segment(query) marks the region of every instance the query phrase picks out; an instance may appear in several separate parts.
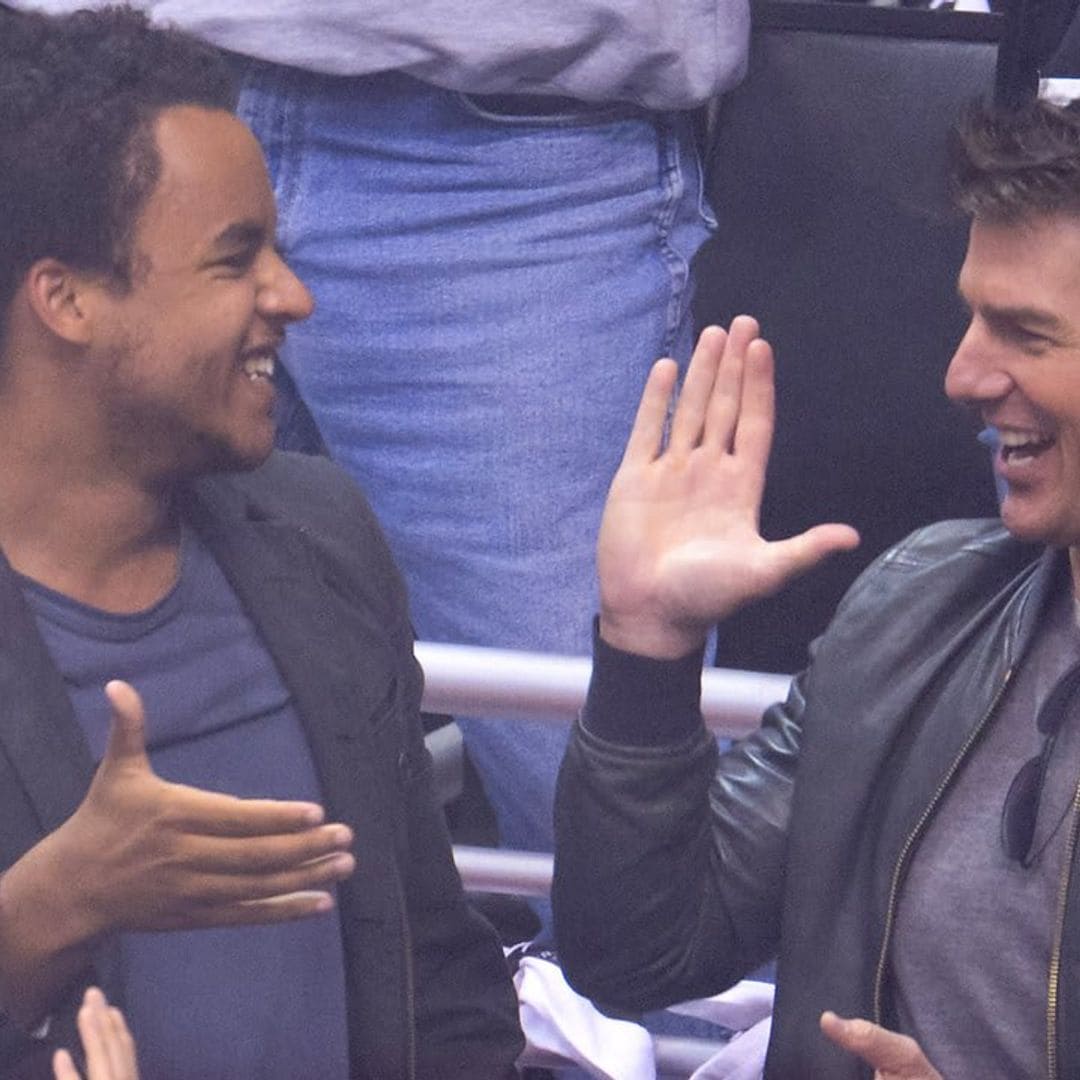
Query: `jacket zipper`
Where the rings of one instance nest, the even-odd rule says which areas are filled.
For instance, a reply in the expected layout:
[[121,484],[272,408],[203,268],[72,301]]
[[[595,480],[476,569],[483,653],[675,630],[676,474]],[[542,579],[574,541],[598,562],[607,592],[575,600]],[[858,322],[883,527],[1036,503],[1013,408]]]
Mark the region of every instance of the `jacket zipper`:
[[1071,869],[1080,829],[1080,782],[1077,783],[1072,802],[1072,818],[1066,846],[1058,894],[1057,912],[1053,943],[1048,975],[1047,1006],[1047,1059],[1049,1080],[1057,1080],[1057,1001],[1066,905],[1071,876]]
[[407,1080],[416,1080],[417,1070],[416,1057],[415,986],[412,937],[400,868],[396,870],[399,915],[401,923],[404,955],[405,993],[405,1017],[407,1038],[406,1052]]
[[893,871],[883,933],[875,975],[873,1002],[873,1019],[876,1024],[882,1024],[883,1006],[883,987],[888,951],[894,924],[899,890],[911,851],[941,798],[951,782],[960,764],[965,758],[995,712],[1013,675],[1011,666],[1005,673],[1002,681],[981,721],[972,731],[954,759],[928,804],[904,842]]

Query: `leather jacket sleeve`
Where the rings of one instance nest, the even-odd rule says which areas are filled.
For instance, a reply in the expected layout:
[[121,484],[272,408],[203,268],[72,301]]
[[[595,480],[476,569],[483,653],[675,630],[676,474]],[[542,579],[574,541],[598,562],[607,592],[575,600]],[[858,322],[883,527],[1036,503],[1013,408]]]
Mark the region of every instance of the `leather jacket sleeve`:
[[760,729],[721,756],[704,725],[679,743],[647,747],[620,745],[600,739],[580,722],[575,727],[560,775],[556,806],[557,853],[553,896],[559,953],[569,981],[580,991],[614,1012],[638,1012],[721,991],[774,955],[778,944],[786,840],[803,705],[803,682],[797,678],[786,701],[768,709]]

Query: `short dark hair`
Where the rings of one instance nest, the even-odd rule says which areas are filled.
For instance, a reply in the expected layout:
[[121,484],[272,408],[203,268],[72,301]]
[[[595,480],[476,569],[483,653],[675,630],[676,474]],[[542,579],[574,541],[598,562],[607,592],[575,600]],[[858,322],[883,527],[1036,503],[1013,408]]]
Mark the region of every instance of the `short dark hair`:
[[1014,223],[1029,218],[1058,213],[1080,213],[1080,104],[1061,106],[1038,100],[1013,110],[982,103],[971,107],[954,128],[951,150],[954,197],[959,208],[976,218],[1003,223]]
[[103,273],[123,288],[130,287],[131,242],[136,222],[159,177],[161,165],[152,128],[161,110],[184,104],[234,111],[237,96],[227,64],[216,50],[175,29],[152,28],[145,15],[127,6],[111,6],[58,17],[0,12],[0,328],[22,276],[36,260],[51,255],[85,271]]

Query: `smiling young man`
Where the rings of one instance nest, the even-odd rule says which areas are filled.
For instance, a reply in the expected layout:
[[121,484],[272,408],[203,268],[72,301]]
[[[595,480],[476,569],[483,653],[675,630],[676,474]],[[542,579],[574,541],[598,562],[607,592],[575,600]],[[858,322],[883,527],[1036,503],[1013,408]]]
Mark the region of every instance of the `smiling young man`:
[[983,1080],[1080,1076],[1080,227],[1080,110],[1041,103],[1014,113],[985,110],[969,119],[957,142],[958,197],[973,223],[958,288],[972,318],[945,376],[946,392],[998,433],[996,472],[1005,485],[1000,521],[941,523],[918,532],[885,554],[854,584],[785,701],[766,712],[761,730],[722,756],[701,723],[697,695],[701,644],[710,624],[858,539],[846,525],[825,525],[783,542],[762,540],[757,518],[773,421],[771,353],[752,319],[705,332],[688,374],[666,444],[662,432],[675,372],[667,361],[655,369],[608,505],[599,545],[602,601],[590,698],[563,764],[557,810],[556,923],[564,966],[578,989],[621,1009],[645,1009],[718,991],[778,953],[777,995],[767,1077]]
[[0,1073],[47,1076],[51,1047],[74,1044],[73,1019],[87,983],[100,984],[128,1016],[147,1077],[504,1078],[521,1048],[513,989],[492,930],[466,906],[431,782],[418,717],[420,687],[401,582],[361,495],[328,462],[272,453],[273,366],[288,325],[312,312],[311,297],[275,251],[275,205],[257,141],[232,113],[233,93],[217,55],[179,33],[150,29],[144,16],[119,8],[61,18],[0,15],[0,620]]

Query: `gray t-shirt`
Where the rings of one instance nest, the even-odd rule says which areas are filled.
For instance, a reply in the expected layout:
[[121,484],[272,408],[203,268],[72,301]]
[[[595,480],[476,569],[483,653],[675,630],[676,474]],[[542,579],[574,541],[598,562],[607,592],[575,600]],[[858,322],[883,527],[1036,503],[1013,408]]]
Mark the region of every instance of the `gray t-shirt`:
[[[174,24],[222,48],[259,59],[329,74],[359,75],[396,70],[437,86],[474,94],[534,94],[563,95],[596,102],[629,101],[655,110],[695,107],[736,84],[745,71],[749,32],[748,0],[478,0],[232,0],[134,0],[158,22]],[[102,6],[112,0],[3,0],[10,7],[58,14]]]
[[1002,807],[1011,782],[1022,765],[1041,750],[1042,736],[1036,728],[1037,712],[1053,685],[1080,661],[1080,638],[1071,593],[1066,589],[1051,604],[1041,630],[990,725],[942,801],[914,855],[899,900],[891,957],[899,1028],[917,1039],[929,1059],[947,1080],[1009,1080],[1046,1075],[1047,990],[1052,934],[1073,798],[1080,771],[1080,705],[1074,697],[1052,752],[1031,851],[1038,853],[1027,869],[1004,855],[1000,840]]

